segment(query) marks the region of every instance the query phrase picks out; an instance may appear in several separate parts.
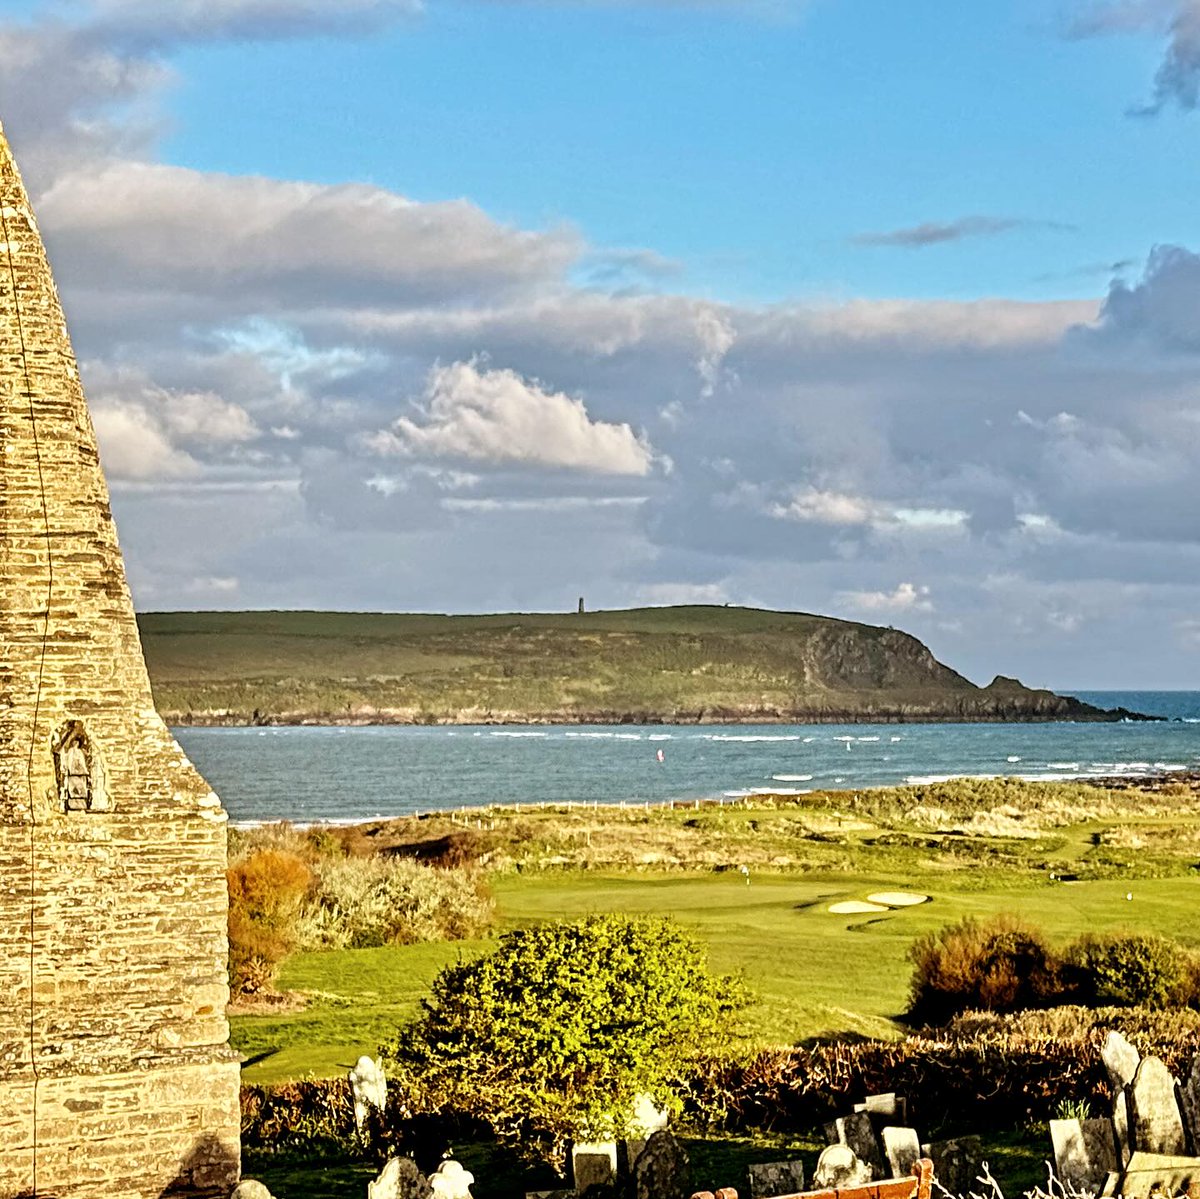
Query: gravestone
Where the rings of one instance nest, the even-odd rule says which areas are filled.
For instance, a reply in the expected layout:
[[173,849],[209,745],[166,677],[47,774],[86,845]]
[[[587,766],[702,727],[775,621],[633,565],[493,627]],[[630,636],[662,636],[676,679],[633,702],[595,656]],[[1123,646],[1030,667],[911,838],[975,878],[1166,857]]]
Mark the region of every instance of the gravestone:
[[899,1126],[907,1126],[908,1119],[906,1098],[893,1092],[867,1096],[863,1102],[855,1104],[854,1112],[866,1112],[874,1116],[888,1117],[883,1123]]
[[1186,1130],[1189,1140],[1189,1148],[1191,1153],[1200,1153],[1200,1054],[1193,1058],[1188,1074],[1180,1089],[1179,1097]]
[[844,1145],[851,1149],[859,1160],[871,1170],[873,1178],[885,1177],[886,1168],[870,1114],[864,1111],[836,1119],[825,1127],[827,1138],[831,1143]]
[[813,1178],[813,1187],[820,1190],[842,1189],[869,1184],[872,1180],[873,1171],[870,1166],[859,1159],[852,1149],[844,1144],[833,1144],[824,1149],[818,1159]]
[[1049,1127],[1054,1156],[1056,1177],[1068,1188],[1097,1193],[1101,1190],[1108,1174],[1119,1171],[1116,1140],[1111,1122],[1102,1118],[1081,1121],[1076,1119],[1050,1120]]
[[368,1184],[367,1199],[431,1199],[433,1191],[429,1182],[419,1169],[413,1159],[405,1157],[389,1159],[376,1179]]
[[913,1164],[922,1156],[919,1136],[915,1129],[893,1125],[886,1125],[881,1132],[882,1145],[890,1177],[896,1178],[908,1176],[912,1173]]
[[647,1093],[640,1093],[635,1101],[628,1124],[628,1134],[618,1145],[618,1177],[625,1178],[631,1176],[634,1164],[645,1147],[647,1139],[655,1132],[667,1128],[670,1117],[668,1109],[658,1107],[653,1097]]
[[448,1159],[441,1162],[436,1171],[428,1177],[434,1199],[473,1199],[469,1188],[474,1183],[474,1176],[457,1161]]
[[1106,1185],[1103,1194],[1119,1194],[1129,1199],[1162,1199],[1167,1196],[1190,1195],[1200,1192],[1200,1159],[1182,1156],[1135,1152],[1131,1157],[1128,1167],[1120,1176],[1114,1178],[1112,1188]]
[[774,1196],[793,1195],[804,1191],[805,1175],[802,1161],[794,1161],[752,1164],[748,1168],[749,1191],[750,1199],[769,1199]]
[[363,1054],[349,1072],[348,1076],[352,1094],[356,1130],[361,1134],[372,1109],[382,1113],[386,1108],[387,1084],[381,1063]]
[[691,1176],[690,1161],[683,1147],[669,1131],[663,1129],[653,1132],[634,1165],[634,1199],[686,1199],[691,1193]]
[[922,1155],[933,1162],[935,1177],[944,1189],[954,1195],[965,1195],[978,1190],[977,1180],[982,1168],[983,1160],[982,1142],[976,1135],[935,1142],[922,1146]]
[[1101,1057],[1109,1077],[1112,1090],[1115,1093],[1121,1090],[1133,1080],[1141,1060],[1138,1050],[1119,1032],[1112,1030],[1107,1034],[1101,1050]]
[[232,1193],[230,1199],[273,1199],[272,1195],[264,1184],[256,1180],[245,1179],[241,1181]]
[[1135,1150],[1154,1154],[1183,1155],[1186,1151],[1186,1140],[1176,1094],[1176,1081],[1162,1061],[1155,1057],[1147,1057],[1142,1060],[1128,1089],[1132,1144]]
[[571,1151],[572,1175],[575,1191],[581,1196],[593,1187],[611,1187],[617,1182],[618,1150],[616,1141],[600,1142],[578,1142],[573,1145]]
[[1114,1096],[1112,1122],[1119,1164],[1123,1169],[1127,1164],[1132,1152],[1132,1143],[1128,1096],[1127,1089],[1122,1089]]

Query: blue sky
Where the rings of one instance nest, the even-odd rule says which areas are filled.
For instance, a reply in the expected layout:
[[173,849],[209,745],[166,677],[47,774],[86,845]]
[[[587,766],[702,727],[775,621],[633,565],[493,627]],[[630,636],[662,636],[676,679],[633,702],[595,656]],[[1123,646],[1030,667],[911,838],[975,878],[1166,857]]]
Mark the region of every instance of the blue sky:
[[[437,5],[371,39],[204,46],[177,58],[182,83],[167,101],[175,126],[163,149],[169,160],[203,169],[309,179],[370,181],[425,201],[467,196],[498,217],[530,228],[569,222],[599,246],[652,247],[681,268],[659,285],[731,300],[767,301],[816,296],[1093,296],[1107,282],[1102,266],[1143,256],[1156,241],[1186,242],[1197,234],[1200,156],[1186,151],[1195,134],[1190,116],[1172,111],[1151,122],[1124,115],[1145,98],[1161,46],[1155,36],[1069,39],[1046,1],[980,5],[931,0],[817,0],[805,7],[658,8],[486,3]],[[968,215],[1028,221],[1011,232],[965,239],[922,251],[853,245],[854,236]]]
[[806,610],[906,628],[970,677],[1078,687],[1192,687],[1200,675],[1200,520],[1200,0],[761,0],[171,0],[0,0],[0,114],[33,195],[80,359],[136,599],[142,609],[276,607],[478,611],[707,601]]

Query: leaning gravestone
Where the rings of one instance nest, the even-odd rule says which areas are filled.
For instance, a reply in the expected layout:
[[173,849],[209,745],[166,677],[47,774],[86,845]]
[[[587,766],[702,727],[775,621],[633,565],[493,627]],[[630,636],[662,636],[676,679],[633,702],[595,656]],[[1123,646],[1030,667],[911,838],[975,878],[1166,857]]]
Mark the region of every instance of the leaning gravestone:
[[880,1127],[886,1124],[901,1126],[907,1125],[907,1099],[892,1092],[875,1095],[868,1095],[863,1102],[854,1104],[854,1112],[866,1112],[876,1117],[886,1117]]
[[1141,1060],[1138,1050],[1119,1032],[1112,1030],[1107,1035],[1101,1050],[1101,1057],[1109,1077],[1112,1090],[1114,1094],[1122,1089],[1133,1080]]
[[572,1175],[575,1191],[581,1196],[593,1187],[611,1187],[617,1182],[618,1148],[615,1141],[601,1142],[577,1142],[571,1148]]
[[1101,1118],[1082,1121],[1075,1119],[1051,1120],[1049,1126],[1054,1155],[1056,1176],[1066,1187],[1099,1194],[1108,1175],[1119,1170],[1116,1141],[1111,1121]]
[[822,1190],[844,1189],[871,1183],[873,1174],[871,1167],[859,1159],[852,1149],[843,1144],[833,1144],[822,1151],[817,1162],[812,1184],[815,1189]]
[[686,1199],[691,1193],[691,1171],[689,1158],[679,1141],[666,1129],[653,1132],[634,1165],[634,1199]]
[[1180,1089],[1179,1098],[1189,1140],[1190,1152],[1200,1154],[1200,1054],[1192,1060],[1188,1074]]
[[851,1149],[859,1160],[870,1169],[874,1178],[885,1177],[886,1168],[870,1114],[864,1111],[838,1118],[826,1126],[827,1139],[832,1143],[842,1144]]
[[930,1143],[922,1146],[922,1155],[933,1162],[935,1177],[940,1185],[953,1195],[966,1195],[978,1190],[978,1177],[982,1169],[983,1155],[982,1142],[976,1135]]
[[412,1158],[394,1158],[388,1161],[376,1179],[368,1184],[368,1199],[431,1199],[433,1189]]
[[770,1197],[793,1195],[804,1191],[805,1174],[802,1161],[795,1161],[751,1164],[748,1168],[749,1189],[750,1199],[770,1199]]
[[627,1135],[618,1145],[618,1177],[623,1178],[631,1176],[634,1164],[645,1147],[648,1138],[655,1132],[667,1128],[670,1118],[668,1109],[658,1107],[652,1096],[647,1093],[640,1093],[635,1100],[627,1127]]
[[921,1156],[921,1148],[918,1132],[914,1129],[900,1126],[888,1125],[881,1130],[882,1145],[890,1177],[896,1178],[905,1177],[911,1174],[913,1165]]
[[371,1109],[382,1112],[386,1109],[387,1087],[386,1078],[380,1062],[363,1054],[349,1072],[348,1077],[352,1093],[355,1124],[358,1132],[362,1133]]
[[1128,1089],[1132,1143],[1135,1150],[1154,1154],[1183,1155],[1186,1151],[1186,1139],[1176,1094],[1176,1081],[1162,1061],[1155,1057],[1147,1057],[1142,1060]]

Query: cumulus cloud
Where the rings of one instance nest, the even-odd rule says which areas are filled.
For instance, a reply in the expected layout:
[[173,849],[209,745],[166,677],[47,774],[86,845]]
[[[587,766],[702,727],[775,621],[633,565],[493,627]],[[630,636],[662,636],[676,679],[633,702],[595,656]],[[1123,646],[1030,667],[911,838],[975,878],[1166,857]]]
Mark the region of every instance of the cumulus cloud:
[[928,222],[887,231],[861,233],[851,239],[853,244],[861,246],[886,246],[919,249],[934,245],[971,238],[993,236],[1018,230],[1042,230],[1063,231],[1075,229],[1070,225],[1051,221],[977,215],[973,215],[946,222]]
[[862,611],[879,613],[920,611],[927,612],[934,610],[929,587],[916,585],[910,582],[902,582],[892,591],[850,591],[843,593],[843,599],[849,605]]
[[159,293],[217,299],[226,307],[232,298],[242,311],[290,307],[300,293],[311,306],[404,307],[451,299],[467,304],[536,282],[558,278],[579,253],[578,239],[568,232],[531,233],[500,224],[466,201],[418,204],[390,191],[362,185],[332,186],[215,174],[147,163],[121,162],[60,177],[39,200],[39,214],[51,234],[54,253],[70,260],[73,286],[112,289],[116,280],[123,291],[148,297]]
[[430,374],[419,420],[403,417],[368,441],[372,450],[379,454],[424,455],[490,463],[516,463],[618,475],[646,476],[655,460],[650,446],[627,425],[591,420],[582,400],[551,390],[508,369],[483,369],[478,362],[461,362],[435,368]]

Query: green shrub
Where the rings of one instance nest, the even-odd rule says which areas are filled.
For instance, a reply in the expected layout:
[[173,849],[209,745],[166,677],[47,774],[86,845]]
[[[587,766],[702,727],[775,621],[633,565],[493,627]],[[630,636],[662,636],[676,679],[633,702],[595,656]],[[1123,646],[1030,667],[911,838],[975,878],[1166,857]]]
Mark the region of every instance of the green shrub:
[[970,918],[919,938],[910,948],[908,957],[915,967],[910,985],[909,1016],[922,1023],[939,1023],[960,1012],[971,1009],[1007,1012],[1050,1004],[1061,998],[1061,965],[1047,945],[1041,932],[1009,915],[1001,915],[984,922]]
[[568,1138],[605,1137],[619,1133],[639,1092],[647,1091],[664,1101],[697,1056],[715,1047],[730,1012],[744,996],[739,984],[710,975],[703,950],[689,934],[669,920],[610,915],[520,929],[503,937],[492,955],[444,969],[434,982],[423,1013],[382,1050],[414,1110],[464,1113],[485,1120],[497,1135],[560,1162]]
[[303,901],[313,882],[312,872],[301,858],[287,851],[267,848],[256,850],[231,865],[227,872],[229,899],[228,929],[230,986],[234,994],[249,994],[270,989],[279,965],[295,946],[294,926]]
[[1101,935],[1087,935],[1073,944],[1066,953],[1068,969],[1083,1003],[1093,1005],[1165,1007],[1185,1005],[1195,999],[1195,959],[1192,953],[1176,942],[1157,935],[1132,932],[1121,932]]
[[316,863],[317,882],[296,923],[298,945],[307,949],[354,948],[476,937],[487,931],[493,918],[493,903],[480,875],[471,871],[438,869],[405,859],[326,857]]

